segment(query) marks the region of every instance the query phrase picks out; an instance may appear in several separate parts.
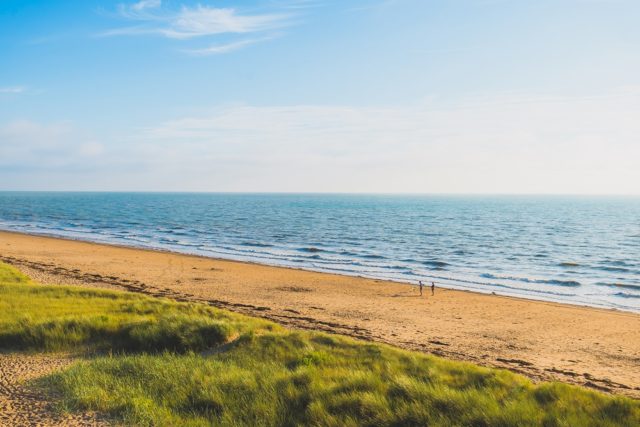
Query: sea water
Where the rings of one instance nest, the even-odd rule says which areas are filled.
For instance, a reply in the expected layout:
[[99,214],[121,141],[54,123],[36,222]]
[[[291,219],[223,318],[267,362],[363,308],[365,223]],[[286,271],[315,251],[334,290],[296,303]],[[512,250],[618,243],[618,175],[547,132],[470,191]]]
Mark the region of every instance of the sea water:
[[584,305],[640,311],[640,198],[624,197],[333,195],[286,194],[52,193],[0,192],[0,229],[156,249],[228,259],[413,283],[422,280],[443,287]]

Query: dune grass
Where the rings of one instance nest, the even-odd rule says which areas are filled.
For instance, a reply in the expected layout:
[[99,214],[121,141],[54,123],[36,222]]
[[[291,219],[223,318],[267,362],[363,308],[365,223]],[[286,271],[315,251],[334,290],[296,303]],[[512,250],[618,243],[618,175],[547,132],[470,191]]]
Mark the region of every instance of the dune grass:
[[202,304],[180,304],[166,300],[147,298],[128,293],[68,287],[50,287],[33,284],[27,277],[8,267],[0,264],[0,349],[44,351],[66,350],[70,351],[155,352],[170,351],[179,352],[204,350],[225,343],[234,336],[252,330],[277,327],[270,323],[214,309]]
[[194,304],[174,303],[131,294],[34,285],[10,268],[0,265],[0,349],[15,349],[23,351],[62,350],[83,351],[93,355],[62,372],[43,379],[40,384],[62,395],[61,409],[68,411],[94,410],[108,414],[124,424],[155,426],[254,426],[414,426],[640,426],[640,403],[626,398],[609,396],[584,389],[557,383],[534,384],[524,377],[503,370],[489,369],[389,347],[321,333],[291,331],[268,322]]

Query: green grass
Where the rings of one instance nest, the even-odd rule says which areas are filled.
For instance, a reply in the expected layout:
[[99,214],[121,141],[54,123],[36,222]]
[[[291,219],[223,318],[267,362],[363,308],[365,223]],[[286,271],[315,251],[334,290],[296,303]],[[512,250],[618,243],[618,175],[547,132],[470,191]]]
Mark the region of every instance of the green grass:
[[201,304],[181,304],[164,300],[142,297],[135,294],[67,287],[50,287],[32,284],[28,278],[16,271],[0,264],[0,349],[41,351],[68,350],[72,351],[153,352],[171,351],[175,352],[198,351],[214,347],[228,341],[235,336],[264,328],[270,329],[278,327],[270,323],[214,309]]
[[131,294],[34,285],[11,269],[0,265],[0,349],[82,351],[93,356],[39,383],[62,395],[61,409],[69,411],[93,410],[105,413],[126,424],[156,426],[254,425],[267,426],[426,426],[640,426],[640,403],[626,398],[609,396],[584,389],[556,383],[535,384],[523,377],[504,370],[489,369],[389,347],[320,333],[290,331],[271,323],[199,305],[174,303]]

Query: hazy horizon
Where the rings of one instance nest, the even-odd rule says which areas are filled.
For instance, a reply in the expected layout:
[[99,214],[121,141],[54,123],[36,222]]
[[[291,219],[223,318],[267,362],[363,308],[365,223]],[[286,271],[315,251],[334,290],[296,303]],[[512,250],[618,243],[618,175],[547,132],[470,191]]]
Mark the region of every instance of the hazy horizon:
[[276,191],[226,191],[166,190],[67,190],[48,190],[30,189],[22,190],[0,189],[0,193],[46,193],[57,194],[73,193],[84,194],[143,194],[208,195],[248,195],[317,196],[379,196],[434,197],[469,198],[484,197],[507,198],[588,198],[612,198],[631,199],[640,198],[640,193],[630,194],[559,193],[444,193],[379,192],[344,192]]
[[639,195],[640,123],[640,34],[635,17],[640,16],[640,2],[576,0],[525,2],[498,0],[423,1],[415,0],[355,0],[347,4],[333,0],[232,0],[223,2],[182,0],[102,1],[4,1],[0,7],[0,52],[5,66],[0,68],[0,190],[273,193],[488,195]]

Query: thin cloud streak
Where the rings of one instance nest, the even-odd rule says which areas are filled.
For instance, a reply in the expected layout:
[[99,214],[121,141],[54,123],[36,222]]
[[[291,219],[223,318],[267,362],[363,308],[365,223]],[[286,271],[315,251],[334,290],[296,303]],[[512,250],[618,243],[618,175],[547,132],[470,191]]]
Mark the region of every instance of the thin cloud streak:
[[120,13],[122,17],[141,22],[141,25],[117,28],[100,33],[99,36],[107,37],[112,36],[160,35],[167,38],[183,40],[200,37],[213,36],[224,34],[243,34],[269,31],[287,26],[292,15],[285,13],[274,13],[245,15],[232,8],[218,8],[199,5],[193,8],[182,6],[179,11],[162,11],[154,14],[146,12],[147,7],[134,9],[135,5],[131,7],[120,7]]
[[17,94],[25,92],[27,88],[23,86],[14,86],[12,87],[0,87],[0,94]]
[[[221,8],[199,5],[191,7],[183,4],[177,9],[166,8],[160,0],[144,0],[131,4],[119,4],[117,16],[137,24],[110,29],[95,35],[99,37],[134,36],[156,36],[176,40],[189,45],[178,50],[192,56],[206,56],[223,54],[233,52],[260,42],[271,40],[282,35],[278,30],[299,23],[293,19],[299,15],[299,10],[317,6],[317,3],[303,0],[292,0],[279,4],[274,4],[269,12],[261,13],[244,13],[235,8],[229,7]],[[191,40],[215,40],[220,37],[224,37],[224,41],[211,43],[206,47],[187,42]],[[247,38],[248,34],[256,37]]]
[[152,8],[157,8],[161,6],[161,0],[142,0],[137,3],[133,4],[131,7],[132,10],[139,11]]
[[198,49],[184,50],[184,52],[194,56],[206,56],[222,54],[228,53],[239,50],[243,48],[266,40],[270,40],[271,38],[267,39],[256,39],[240,40],[240,41],[223,44],[215,44],[205,48]]

